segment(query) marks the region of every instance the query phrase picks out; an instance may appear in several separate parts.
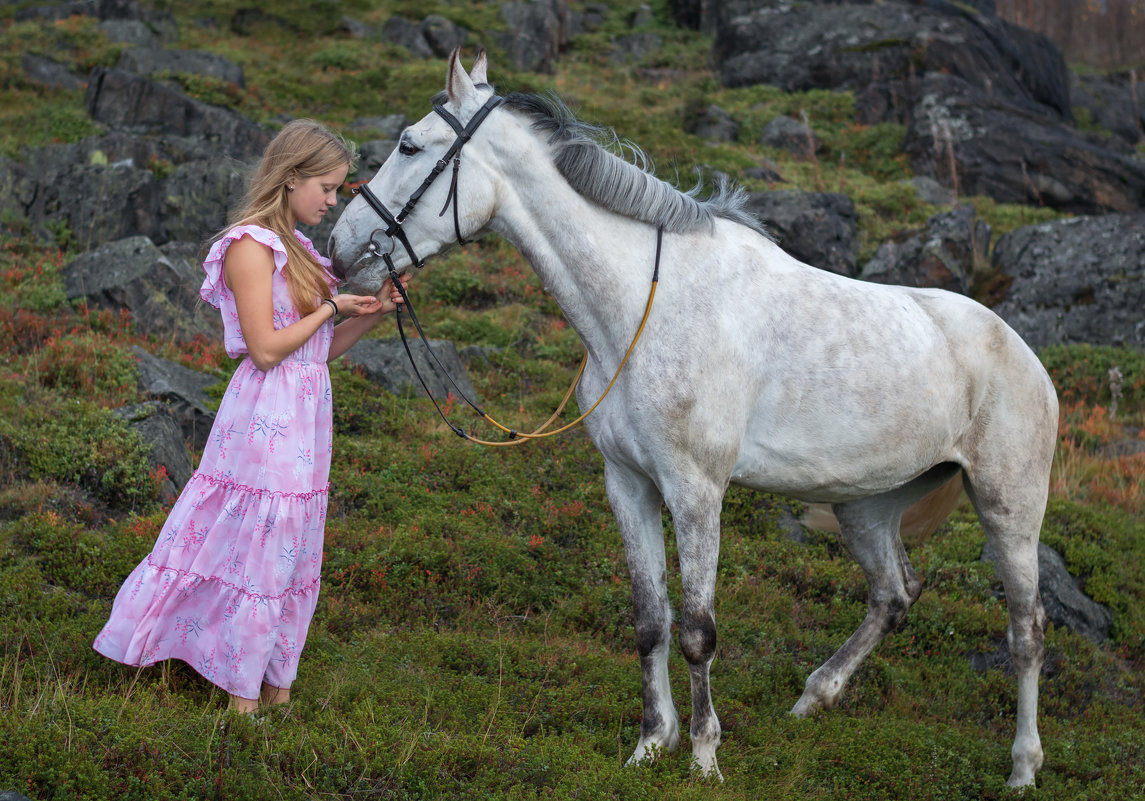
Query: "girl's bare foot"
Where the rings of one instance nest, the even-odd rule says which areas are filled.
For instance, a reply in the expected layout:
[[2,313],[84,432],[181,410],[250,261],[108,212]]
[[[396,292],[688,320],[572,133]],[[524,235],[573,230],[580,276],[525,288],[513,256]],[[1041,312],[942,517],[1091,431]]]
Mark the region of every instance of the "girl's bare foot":
[[233,695],[229,695],[229,699],[228,710],[243,713],[253,713],[257,711],[259,703],[257,699],[248,699]]
[[289,688],[280,688],[264,683],[263,682],[260,699],[260,703],[264,706],[274,706],[287,703],[290,697],[290,692]]

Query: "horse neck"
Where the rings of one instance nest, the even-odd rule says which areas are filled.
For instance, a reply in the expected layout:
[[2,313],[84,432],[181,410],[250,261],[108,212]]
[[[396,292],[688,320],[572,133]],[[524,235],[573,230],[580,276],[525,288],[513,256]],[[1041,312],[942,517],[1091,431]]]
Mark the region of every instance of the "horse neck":
[[656,246],[656,232],[654,227],[603,209],[575,193],[546,159],[539,169],[536,161],[506,182],[514,188],[511,197],[503,199],[490,227],[517,247],[544,283],[546,291],[554,298],[591,353],[598,351],[605,358],[619,347],[622,353],[637,326],[650,289]]

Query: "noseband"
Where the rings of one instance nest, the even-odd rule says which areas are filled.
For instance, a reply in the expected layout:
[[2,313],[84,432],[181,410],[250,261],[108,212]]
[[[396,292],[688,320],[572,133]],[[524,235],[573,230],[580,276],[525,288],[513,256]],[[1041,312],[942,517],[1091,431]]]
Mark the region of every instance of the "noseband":
[[[435,104],[432,109],[453,128],[457,135],[452,145],[437,162],[423,182],[413,193],[397,215],[393,215],[365,183],[353,190],[360,195],[387,226],[384,230],[380,228],[373,231],[366,251],[384,260],[391,274],[397,274],[390,256],[399,241],[407,252],[414,267],[419,268],[424,266],[425,261],[417,256],[404,231],[402,225],[407,216],[412,212],[424,193],[453,160],[453,172],[451,184],[445,203],[438,216],[443,216],[452,202],[455,232],[458,243],[462,245],[467,243],[460,231],[457,195],[461,151],[491,111],[503,102],[503,98],[493,95],[476,113],[465,126],[440,104]],[[385,250],[374,238],[380,231],[391,240],[389,249]]]

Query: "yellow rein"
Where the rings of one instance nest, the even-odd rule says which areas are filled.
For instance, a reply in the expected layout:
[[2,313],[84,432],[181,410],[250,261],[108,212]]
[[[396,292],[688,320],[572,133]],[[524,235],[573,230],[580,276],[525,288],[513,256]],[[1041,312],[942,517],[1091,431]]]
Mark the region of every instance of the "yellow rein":
[[572,428],[582,421],[599,406],[612,389],[629,357],[640,338],[650,314],[659,278],[654,277],[642,319],[632,341],[603,394],[590,408],[574,420],[559,428],[549,431],[545,431],[562,412],[580,380],[587,364],[588,352],[583,356],[573,382],[555,411],[549,419],[532,433],[518,432],[505,426],[482,411],[481,417],[490,424],[510,435],[511,439],[506,441],[488,441],[465,435],[464,439],[477,444],[495,447],[514,446],[530,441],[556,435]]

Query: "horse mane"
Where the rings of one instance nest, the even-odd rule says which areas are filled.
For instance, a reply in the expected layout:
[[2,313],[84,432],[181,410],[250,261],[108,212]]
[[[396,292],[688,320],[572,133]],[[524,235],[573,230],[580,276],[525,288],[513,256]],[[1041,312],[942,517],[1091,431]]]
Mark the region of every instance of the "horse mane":
[[[705,199],[695,198],[700,184],[685,192],[654,176],[647,156],[639,147],[628,141],[621,142],[611,129],[579,120],[555,94],[510,93],[504,99],[505,106],[530,118],[534,130],[547,135],[555,167],[576,192],[616,213],[658,226],[669,232],[680,233],[713,226],[716,218],[724,218],[742,224],[770,238],[761,221],[746,209],[747,193],[741,188],[731,186],[726,177],[720,177],[714,194]],[[631,153],[632,161],[626,160],[611,150]]]

